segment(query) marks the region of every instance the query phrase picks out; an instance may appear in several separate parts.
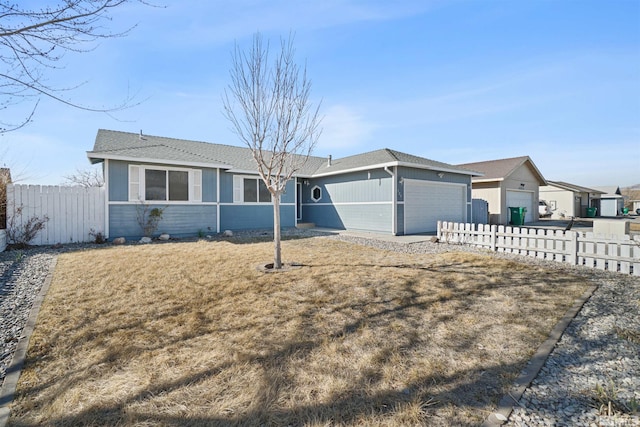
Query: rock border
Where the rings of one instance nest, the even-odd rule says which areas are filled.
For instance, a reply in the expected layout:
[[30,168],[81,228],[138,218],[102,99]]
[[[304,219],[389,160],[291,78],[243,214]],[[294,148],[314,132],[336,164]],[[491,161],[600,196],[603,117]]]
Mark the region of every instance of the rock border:
[[30,310],[28,319],[23,329],[21,338],[17,346],[6,374],[0,393],[0,427],[5,427],[10,417],[10,406],[13,401],[18,382],[23,368],[30,339],[35,327],[38,315],[42,304],[47,294],[52,281],[54,271],[57,264],[57,256],[54,256],[51,261],[47,275],[43,284]]
[[591,286],[576,300],[571,308],[566,312],[564,316],[555,326],[547,339],[540,346],[520,374],[510,389],[501,399],[496,410],[488,417],[482,425],[482,427],[495,427],[500,426],[506,423],[513,410],[514,405],[517,405],[525,391],[540,372],[549,356],[559,341],[564,332],[571,322],[578,314],[584,305],[598,288],[597,286]]

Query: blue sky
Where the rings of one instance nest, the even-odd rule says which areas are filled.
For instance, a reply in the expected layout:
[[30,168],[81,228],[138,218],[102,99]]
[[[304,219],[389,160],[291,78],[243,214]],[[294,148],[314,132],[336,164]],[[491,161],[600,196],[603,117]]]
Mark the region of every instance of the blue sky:
[[[163,9],[131,4],[116,11],[112,24],[116,30],[138,23],[126,38],[105,40],[94,51],[64,57],[65,69],[47,72],[48,82],[64,87],[82,85],[67,95],[77,102],[97,107],[115,105],[133,93],[141,103],[112,116],[78,110],[43,99],[30,126],[0,136],[2,159],[26,183],[59,185],[65,175],[90,166],[86,158],[99,128],[125,131],[235,145],[241,145],[222,113],[221,93],[229,83],[230,54],[235,43],[246,48],[257,30],[275,44],[293,30],[298,61],[306,61],[314,102],[322,101],[323,133],[314,154],[336,158],[387,147],[451,164],[529,155],[546,178],[587,186],[640,184],[640,0],[583,1],[521,0],[380,1],[332,0],[313,1],[243,0],[227,1],[165,0]],[[24,114],[25,105],[3,113],[5,119]]]

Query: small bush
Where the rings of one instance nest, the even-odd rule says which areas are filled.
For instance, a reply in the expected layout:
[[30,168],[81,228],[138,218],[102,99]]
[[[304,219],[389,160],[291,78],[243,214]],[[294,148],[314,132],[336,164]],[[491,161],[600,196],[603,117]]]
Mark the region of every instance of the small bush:
[[23,205],[15,209],[14,213],[10,218],[8,222],[6,231],[8,239],[16,248],[24,248],[28,247],[30,243],[37,235],[40,231],[44,229],[49,219],[47,215],[40,217],[36,215],[29,218],[20,224],[17,223],[17,219],[22,217],[23,209]]
[[153,208],[149,205],[140,200],[140,204],[136,206],[137,221],[145,237],[152,237],[157,229],[165,208],[155,207]]
[[93,238],[95,244],[103,244],[107,242],[107,240],[105,236],[102,231],[97,231],[92,228],[91,228],[89,232],[89,236]]

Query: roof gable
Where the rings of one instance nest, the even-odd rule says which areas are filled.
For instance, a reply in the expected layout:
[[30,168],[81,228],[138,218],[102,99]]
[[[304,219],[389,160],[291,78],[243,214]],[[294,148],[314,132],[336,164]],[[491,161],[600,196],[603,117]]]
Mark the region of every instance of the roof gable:
[[517,169],[524,165],[530,168],[538,180],[540,185],[545,185],[546,181],[529,156],[516,157],[471,163],[461,164],[457,166],[482,172],[484,176],[472,179],[475,182],[502,181],[509,178]]

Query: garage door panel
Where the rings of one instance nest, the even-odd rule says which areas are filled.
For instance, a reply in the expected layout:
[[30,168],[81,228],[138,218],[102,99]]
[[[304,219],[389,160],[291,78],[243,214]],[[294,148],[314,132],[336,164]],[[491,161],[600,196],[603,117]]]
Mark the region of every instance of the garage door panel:
[[410,234],[436,231],[438,221],[464,222],[466,218],[466,185],[436,183],[416,180],[405,180],[404,233]]
[[[506,195],[507,206],[507,210],[509,211],[509,207],[525,207],[527,210],[525,216],[525,223],[533,222],[535,218],[534,203],[533,199],[534,193],[529,191],[519,191],[507,190]],[[507,213],[507,217],[510,221],[510,212]],[[537,210],[537,203],[535,207]]]

